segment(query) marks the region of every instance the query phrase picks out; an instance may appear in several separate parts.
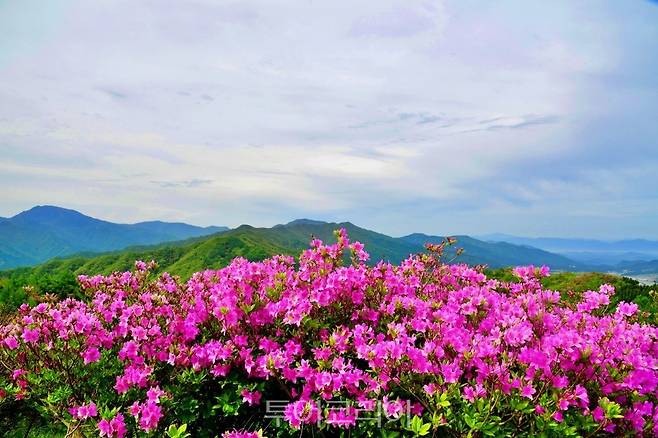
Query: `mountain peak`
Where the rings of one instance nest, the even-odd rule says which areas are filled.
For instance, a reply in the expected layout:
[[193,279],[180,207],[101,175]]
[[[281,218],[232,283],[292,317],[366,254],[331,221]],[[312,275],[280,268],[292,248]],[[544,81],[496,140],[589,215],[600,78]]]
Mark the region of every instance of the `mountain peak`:
[[52,205],[37,205],[35,206],[16,215],[16,216],[21,215],[26,215],[56,213],[61,213],[76,214],[80,215],[83,214],[75,210]]
[[328,222],[317,220],[308,219],[304,218],[299,218],[301,219],[296,219],[287,223],[286,225],[322,225],[327,223]]
[[37,205],[14,216],[9,220],[26,221],[37,221],[57,219],[81,219],[83,218],[91,220],[91,218],[75,210],[51,205]]

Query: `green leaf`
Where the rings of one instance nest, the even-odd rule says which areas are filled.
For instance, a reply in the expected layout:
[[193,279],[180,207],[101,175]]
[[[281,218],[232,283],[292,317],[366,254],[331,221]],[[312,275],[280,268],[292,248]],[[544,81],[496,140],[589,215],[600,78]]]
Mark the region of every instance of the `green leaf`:
[[173,424],[168,427],[166,434],[167,433],[168,438],[186,438],[190,437],[190,434],[186,432],[187,430],[187,424],[183,424],[179,427],[174,424]]
[[431,424],[430,423],[426,423],[422,425],[420,429],[417,433],[417,435],[422,436],[428,435],[431,428]]
[[611,419],[616,419],[623,418],[621,406],[617,403],[609,400],[608,398],[604,397],[599,400],[599,405],[603,408],[606,418]]

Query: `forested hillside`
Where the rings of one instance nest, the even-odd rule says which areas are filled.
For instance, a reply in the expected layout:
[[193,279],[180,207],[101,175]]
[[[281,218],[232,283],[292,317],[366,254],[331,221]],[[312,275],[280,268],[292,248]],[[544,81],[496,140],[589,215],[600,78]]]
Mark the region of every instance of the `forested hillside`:
[[122,249],[132,245],[148,245],[206,235],[226,231],[228,227],[199,227],[182,223],[171,223],[158,221],[142,222],[134,224],[118,224],[94,218],[73,210],[51,206],[38,206],[20,213],[10,218],[0,218],[0,269],[39,264],[54,257],[62,257],[83,252],[102,252]]

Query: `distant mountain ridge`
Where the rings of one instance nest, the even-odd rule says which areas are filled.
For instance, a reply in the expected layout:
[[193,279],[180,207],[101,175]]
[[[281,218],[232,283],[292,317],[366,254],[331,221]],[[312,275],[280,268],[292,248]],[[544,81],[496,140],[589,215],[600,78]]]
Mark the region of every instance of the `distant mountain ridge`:
[[182,223],[170,223],[158,221],[144,222],[133,224],[119,224],[90,217],[74,210],[46,205],[34,207],[9,218],[0,218],[0,269],[4,269],[41,263],[54,257],[61,257],[81,252],[100,252],[116,250],[135,245],[146,245],[179,240],[211,234],[228,230],[228,227],[199,227]]
[[551,248],[551,250],[562,250],[580,251],[587,250],[592,251],[596,250],[619,251],[658,251],[658,241],[642,239],[602,240],[594,239],[574,238],[538,237],[524,237],[499,233],[477,236],[480,239],[490,241],[502,241],[519,244],[524,244],[537,247],[546,248]]
[[[459,261],[471,264],[485,264],[492,268],[525,265],[531,264],[536,265],[546,265],[558,270],[578,270],[587,268],[582,264],[563,256],[528,246],[517,245],[505,242],[487,242],[463,235],[461,236],[454,236],[458,241],[448,254],[454,253],[455,248],[461,248],[465,251],[459,257]],[[437,236],[429,236],[418,232],[401,238],[418,246],[428,241],[440,241],[443,237]]]
[[593,265],[608,265],[613,266],[623,263],[627,266],[636,262],[658,260],[658,241],[642,239],[630,239],[611,241],[576,238],[554,238],[546,237],[532,238],[501,234],[491,234],[477,237],[490,242],[506,242],[521,245],[531,246],[562,255],[582,263]]

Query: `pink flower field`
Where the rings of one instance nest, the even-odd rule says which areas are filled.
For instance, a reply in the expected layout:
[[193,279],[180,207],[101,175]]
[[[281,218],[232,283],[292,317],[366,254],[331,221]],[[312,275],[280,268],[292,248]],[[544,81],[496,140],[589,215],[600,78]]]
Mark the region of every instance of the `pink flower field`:
[[546,268],[520,267],[513,270],[517,280],[509,283],[487,278],[479,268],[444,264],[438,259],[444,245],[428,245],[430,253],[411,257],[398,266],[383,262],[370,266],[365,248],[340,231],[334,245],[315,240],[297,259],[280,255],[257,263],[238,258],[223,269],[198,272],[185,282],[165,274],[153,275],[154,263],[136,262],[136,271],[78,278],[86,298],[23,305],[14,318],[0,328],[0,402],[35,410],[52,425],[54,433],[70,436],[269,437],[302,436],[535,436],[658,435],[658,328],[636,322],[636,304],[609,305],[614,289],[608,286],[584,293],[577,302],[564,302],[557,292],[543,289],[539,279],[550,274]]

